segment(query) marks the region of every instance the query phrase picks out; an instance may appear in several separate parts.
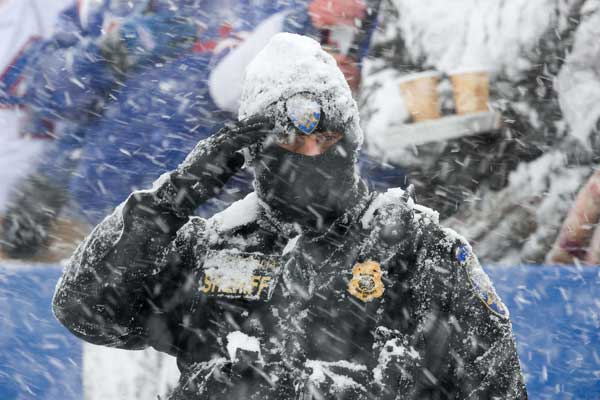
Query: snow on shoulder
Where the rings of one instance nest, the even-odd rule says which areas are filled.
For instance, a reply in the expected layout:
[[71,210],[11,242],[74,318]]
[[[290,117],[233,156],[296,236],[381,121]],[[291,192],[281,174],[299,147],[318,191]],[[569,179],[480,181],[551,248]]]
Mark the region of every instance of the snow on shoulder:
[[247,67],[239,112],[239,120],[258,115],[264,115],[268,107],[281,103],[297,93],[310,93],[319,99],[324,115],[330,120],[338,121],[346,126],[345,133],[353,141],[362,144],[362,131],[359,126],[358,108],[343,74],[332,56],[322,49],[318,42],[308,37],[289,33],[281,33],[274,36],[266,46]]
[[368,229],[373,221],[376,211],[388,205],[404,203],[415,212],[415,218],[419,219],[426,218],[435,224],[439,224],[439,213],[430,208],[418,204],[410,197],[406,201],[404,197],[405,191],[400,188],[391,188],[384,193],[380,193],[371,204],[361,219],[361,223],[364,229]]
[[259,208],[257,196],[255,192],[251,192],[244,199],[236,201],[224,210],[212,216],[207,222],[207,231],[210,233],[215,233],[217,236],[222,233],[250,223],[254,221],[258,218]]

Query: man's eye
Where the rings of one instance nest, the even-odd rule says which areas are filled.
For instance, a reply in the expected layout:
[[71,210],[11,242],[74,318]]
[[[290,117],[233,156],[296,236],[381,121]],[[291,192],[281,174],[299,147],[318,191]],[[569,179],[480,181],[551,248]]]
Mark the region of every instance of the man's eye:
[[318,135],[317,137],[317,141],[320,142],[328,142],[333,141],[337,139],[337,136],[335,135],[330,135],[324,134],[326,135]]
[[325,143],[337,142],[337,141],[341,139],[341,135],[333,133],[332,134],[324,135],[323,138],[322,142]]

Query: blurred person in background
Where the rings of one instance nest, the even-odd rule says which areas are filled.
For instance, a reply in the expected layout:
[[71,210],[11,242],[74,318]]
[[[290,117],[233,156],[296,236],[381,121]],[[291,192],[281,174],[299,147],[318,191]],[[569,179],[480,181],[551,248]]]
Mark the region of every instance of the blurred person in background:
[[[58,15],[73,0],[60,0],[49,2],[42,0],[1,0],[0,5],[0,81],[7,75],[13,63],[32,41],[41,38],[46,38],[51,35]],[[27,118],[29,113],[26,108],[14,107],[0,102],[0,210],[4,210],[9,187],[29,173],[35,164],[35,160],[46,145],[50,136],[47,128],[36,131],[18,128],[19,121]]]
[[[78,2],[62,14],[58,32],[49,40],[33,43],[23,54],[0,85],[0,100],[7,104],[25,105],[34,110],[35,124],[60,124],[56,142],[36,172],[17,187],[3,225],[3,250],[12,257],[27,257],[44,250],[49,229],[70,198],[76,200],[64,212],[68,216],[93,225],[133,189],[147,185],[157,171],[176,166],[197,140],[212,131],[213,126],[229,119],[238,102],[241,82],[239,72],[273,34],[282,31],[299,32],[319,38],[334,54],[353,87],[357,87],[360,79],[360,61],[367,51],[376,10],[362,0],[299,0],[282,4],[270,1],[253,2],[240,0],[212,1],[188,0],[135,2],[107,0]],[[236,198],[249,189],[249,179],[243,177],[224,192],[224,197]],[[220,208],[228,202],[216,198],[213,203],[205,205],[204,213]]]
[[[537,263],[544,262],[577,192],[590,175],[597,161],[600,108],[600,44],[600,2],[587,0],[565,2],[557,0],[516,1],[493,3],[477,0],[462,0],[449,4],[438,0],[423,4],[415,0],[392,0],[386,3],[382,32],[375,37],[375,60],[367,68],[362,102],[368,148],[371,153],[385,157],[385,130],[409,117],[397,88],[400,76],[433,69],[450,75],[455,70],[486,70],[490,76],[490,109],[502,114],[503,128],[442,142],[407,147],[389,160],[410,170],[410,181],[417,186],[417,195],[423,203],[440,210],[441,216],[474,243],[474,247],[484,263]],[[447,82],[439,88],[444,115],[453,114],[452,89]],[[397,101],[390,100],[389,93],[393,93]]]
[[[135,43],[135,35],[129,35],[127,44],[132,50],[128,56],[117,50],[119,31],[123,33],[123,43],[127,28],[137,33],[137,28],[148,26],[164,30],[166,25],[173,25],[170,29],[175,32],[178,28],[187,33],[188,41],[185,45],[190,48],[196,29],[181,19],[172,24],[168,21],[175,18],[172,12],[166,12],[155,18],[156,12],[144,17],[141,13],[149,6],[149,2],[136,2],[136,8],[126,2],[89,2],[74,2],[62,12],[52,37],[48,39],[35,38],[18,55],[3,75],[0,84],[0,101],[5,104],[29,109],[28,118],[20,128],[22,132],[46,132],[56,139],[35,172],[19,184],[11,197],[3,226],[3,250],[11,256],[32,256],[46,240],[49,228],[69,197],[70,173],[79,166],[84,143],[93,139],[93,126],[100,120],[110,103],[119,93],[117,86],[123,84],[131,74],[126,68],[152,68],[152,63],[161,61],[177,52],[176,46],[182,39],[169,43],[171,36],[165,36],[162,42],[151,44],[153,53]],[[124,17],[136,17],[129,25],[119,26]],[[147,33],[144,38],[151,40]]]

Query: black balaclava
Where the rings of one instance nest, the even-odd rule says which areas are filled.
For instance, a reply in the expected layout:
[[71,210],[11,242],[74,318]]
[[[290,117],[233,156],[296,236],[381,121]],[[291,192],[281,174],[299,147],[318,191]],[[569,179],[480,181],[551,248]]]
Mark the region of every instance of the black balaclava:
[[335,221],[355,205],[364,194],[364,188],[356,173],[356,149],[343,138],[321,155],[308,156],[291,152],[273,144],[263,151],[255,163],[255,189],[267,212],[277,219],[285,223],[296,223],[305,229],[320,231],[326,229]]

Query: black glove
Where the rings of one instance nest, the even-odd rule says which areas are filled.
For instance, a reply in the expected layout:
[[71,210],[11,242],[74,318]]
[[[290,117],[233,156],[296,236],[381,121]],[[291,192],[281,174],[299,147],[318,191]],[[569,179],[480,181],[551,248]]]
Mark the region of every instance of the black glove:
[[60,211],[67,200],[65,189],[52,182],[49,178],[41,174],[34,174],[26,179],[11,195],[2,228],[2,241],[0,241],[3,251],[12,258],[20,258],[31,257],[43,249],[48,240],[48,234]]
[[178,195],[182,197],[181,190],[185,190],[191,195],[189,207],[193,210],[200,204],[210,198],[214,197],[232,176],[240,170],[244,163],[244,156],[240,151],[251,146],[258,145],[263,141],[272,130],[274,126],[266,117],[255,117],[224,127],[212,136],[199,142],[177,169],[171,175],[171,180],[178,191]]
[[[136,192],[127,201],[124,211],[126,216],[134,207],[137,215],[157,221],[157,227],[172,232],[179,228],[195,210],[198,206],[216,195],[233,175],[240,170],[244,163],[244,156],[239,151],[251,147],[260,145],[272,131],[274,125],[265,117],[254,117],[237,123],[225,126],[214,135],[199,142],[178,168],[160,179],[155,184],[153,190]],[[129,218],[125,218],[126,229]]]

